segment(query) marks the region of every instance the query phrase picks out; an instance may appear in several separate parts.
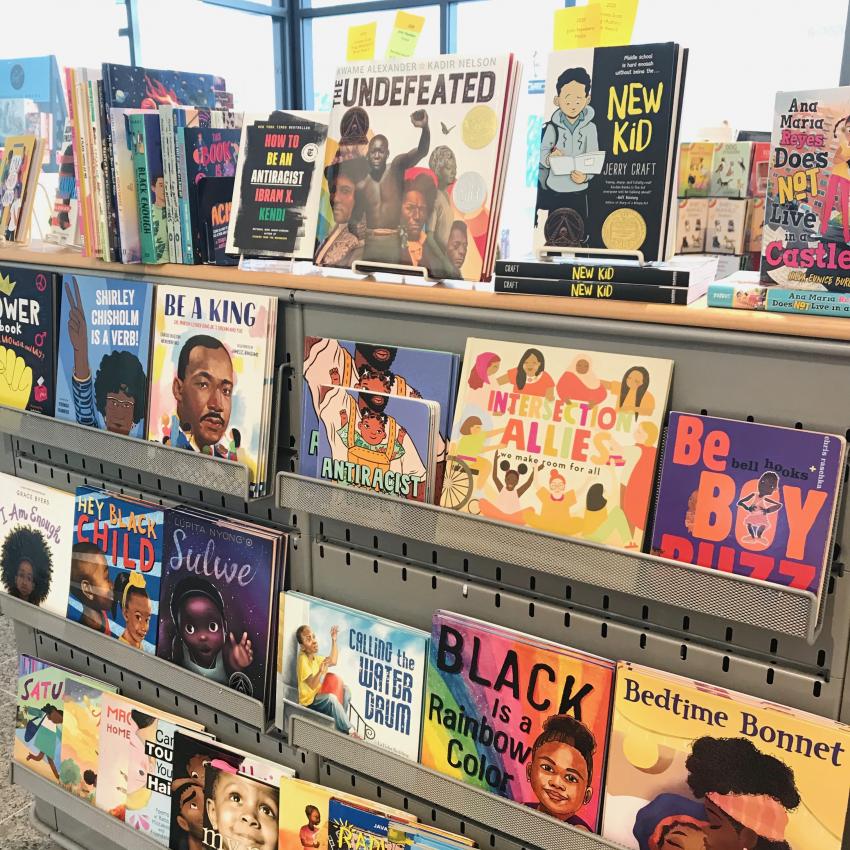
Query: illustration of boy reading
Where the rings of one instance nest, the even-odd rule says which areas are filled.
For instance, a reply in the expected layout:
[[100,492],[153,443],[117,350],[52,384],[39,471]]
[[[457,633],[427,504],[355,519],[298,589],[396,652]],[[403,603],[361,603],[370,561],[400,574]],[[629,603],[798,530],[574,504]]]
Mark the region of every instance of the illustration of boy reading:
[[254,655],[251,641],[246,630],[238,641],[232,632],[228,632],[223,598],[217,588],[208,581],[193,576],[181,580],[173,590],[170,602],[170,610],[175,629],[172,645],[172,661],[191,671],[225,685],[250,693],[250,680],[241,672],[252,664]]
[[751,543],[758,542],[765,547],[769,546],[772,539],[770,532],[773,522],[769,517],[781,509],[783,503],[772,497],[778,494],[779,486],[779,478],[775,472],[768,471],[762,474],[758,481],[756,490],[744,496],[737,502],[737,506],[747,512],[745,523],[748,533],[741,541]]
[[40,708],[28,707],[25,712],[33,718],[28,721],[24,731],[24,741],[36,752],[27,754],[26,760],[39,762],[45,759],[56,779],[59,780],[59,773],[55,761],[57,746],[59,741],[58,728],[62,725],[64,712],[59,708],[49,703]]
[[305,814],[307,818],[307,823],[299,829],[299,838],[301,846],[304,850],[313,850],[320,847],[318,836],[321,820],[321,815],[319,810],[315,805],[309,804],[305,807]]
[[576,813],[592,798],[593,758],[596,747],[594,736],[582,722],[568,715],[552,715],[545,721],[543,730],[533,744],[531,761],[526,765],[526,775],[536,798],[529,806],[581,829],[592,831],[590,826]]
[[359,737],[348,718],[351,695],[349,687],[342,683],[342,701],[332,690],[340,681],[335,675],[328,681],[328,669],[337,665],[339,656],[337,640],[339,629],[337,625],[330,629],[331,649],[329,656],[319,656],[319,646],[317,637],[309,625],[304,624],[297,628],[295,635],[298,646],[296,669],[299,704],[333,719],[336,729],[353,737]]
[[137,571],[119,573],[114,583],[112,613],[113,621],[116,617],[119,604],[126,626],[119,640],[135,648],[140,649],[147,634],[152,613],[151,601],[148,595],[144,576]]
[[244,849],[249,850],[277,850],[279,834],[278,825],[279,791],[274,788],[258,781],[239,774],[229,765],[225,767],[223,762],[214,761],[211,766],[222,764],[218,769],[207,769],[206,796],[206,821],[214,835],[210,836],[206,828],[204,847]]
[[102,357],[94,382],[90,370],[88,347],[88,331],[82,300],[76,278],[73,277],[74,295],[66,280],[64,287],[69,306],[67,330],[74,352],[72,387],[76,421],[81,424],[125,435],[144,437],[144,420],[147,401],[147,382],[143,368],[137,356],[127,351],[115,351]]
[[49,594],[52,575],[52,555],[42,534],[26,526],[19,526],[9,534],[3,544],[0,556],[1,577],[5,590],[12,596],[39,606]]
[[[113,608],[114,596],[113,584],[110,578],[106,559],[102,551],[94,544],[86,542],[74,544],[72,549],[71,572],[69,590],[70,594],[82,607],[82,612],[79,616],[79,623],[111,637],[110,625],[106,612]],[[76,619],[76,613],[73,606],[69,604],[68,616]]]

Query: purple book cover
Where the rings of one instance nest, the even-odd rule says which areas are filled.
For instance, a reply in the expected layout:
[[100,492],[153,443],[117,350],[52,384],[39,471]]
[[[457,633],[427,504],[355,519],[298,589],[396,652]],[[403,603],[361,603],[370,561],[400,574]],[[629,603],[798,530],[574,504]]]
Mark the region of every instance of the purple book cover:
[[667,558],[813,592],[820,593],[830,558],[830,542],[843,466],[845,439],[839,436],[771,425],[671,412],[665,448],[653,532],[652,553]]

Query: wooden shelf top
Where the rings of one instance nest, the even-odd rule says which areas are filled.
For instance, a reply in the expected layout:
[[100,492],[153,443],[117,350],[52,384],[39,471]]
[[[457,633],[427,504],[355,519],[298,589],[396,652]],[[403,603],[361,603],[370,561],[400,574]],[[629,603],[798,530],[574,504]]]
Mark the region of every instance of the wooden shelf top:
[[449,306],[486,308],[509,311],[652,323],[823,339],[850,341],[850,321],[839,318],[762,312],[707,307],[704,298],[688,307],[620,301],[600,301],[555,297],[502,294],[471,289],[386,283],[359,278],[348,278],[319,273],[295,274],[243,271],[233,267],[168,264],[155,265],[106,263],[94,258],[84,257],[76,250],[34,241],[29,247],[8,246],[0,249],[0,264],[7,262],[51,266],[103,274],[116,273],[202,282],[207,281],[333,293],[355,296],[440,304]]

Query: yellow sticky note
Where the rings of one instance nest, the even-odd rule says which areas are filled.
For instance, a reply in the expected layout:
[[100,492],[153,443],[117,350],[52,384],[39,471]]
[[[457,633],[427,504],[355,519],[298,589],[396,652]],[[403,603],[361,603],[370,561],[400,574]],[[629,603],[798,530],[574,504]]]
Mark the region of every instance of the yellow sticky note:
[[638,6],[638,0],[590,0],[591,4],[599,7],[601,20],[599,46],[605,46],[626,45],[631,43],[633,30]]
[[399,10],[396,14],[394,26],[387,52],[387,58],[408,58],[413,56],[421,33],[425,23],[425,17]]
[[377,22],[372,22],[367,24],[349,27],[347,43],[347,61],[373,60],[375,56],[375,50]]
[[597,46],[599,42],[601,23],[601,12],[600,5],[593,5],[569,7],[556,10],[554,14],[554,42],[553,46],[555,51]]

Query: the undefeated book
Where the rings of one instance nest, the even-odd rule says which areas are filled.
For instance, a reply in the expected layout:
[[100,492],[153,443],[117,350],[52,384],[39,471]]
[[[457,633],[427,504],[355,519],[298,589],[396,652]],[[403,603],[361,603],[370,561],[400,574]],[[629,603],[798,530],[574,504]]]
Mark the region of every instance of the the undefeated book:
[[0,381],[0,404],[22,410],[29,410],[53,416],[56,396],[56,276],[48,270],[0,266],[0,363],[3,369]]
[[625,662],[619,662],[605,785],[603,837],[633,850],[652,848],[766,848],[781,850],[841,850],[850,789],[850,767],[847,759],[850,729],[844,724],[738,693]]
[[580,828],[598,832],[615,663],[511,630],[445,611],[434,612],[423,724],[422,763],[461,781],[524,804]]
[[646,260],[666,259],[675,177],[674,169],[686,50],[672,43],[635,45],[557,52],[550,54],[545,88],[546,106],[540,149],[534,247],[581,247],[642,252]]
[[844,468],[845,437],[806,430],[671,411],[660,477],[652,540],[653,554],[821,594],[830,569],[833,529]]
[[244,117],[236,179],[233,187],[231,224],[227,234],[227,252],[246,256],[275,257],[311,260],[314,254],[328,127],[326,114],[315,112],[291,112],[276,111],[266,114],[249,114]]
[[144,437],[146,428],[151,321],[154,287],[142,281],[123,280],[65,274],[62,283],[62,301],[59,324],[59,346],[57,380],[56,418],[131,436]]
[[660,429],[671,383],[672,361],[641,356],[573,350],[513,342],[469,338],[467,342],[441,499],[442,506],[487,518],[618,547],[641,548],[655,471]]

